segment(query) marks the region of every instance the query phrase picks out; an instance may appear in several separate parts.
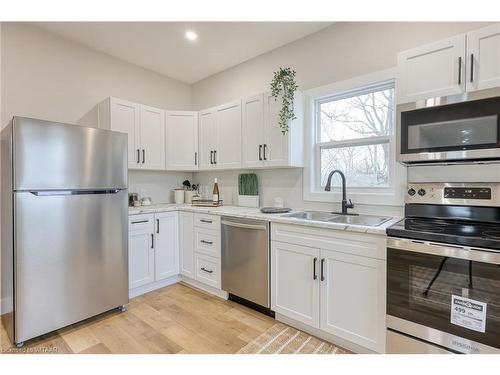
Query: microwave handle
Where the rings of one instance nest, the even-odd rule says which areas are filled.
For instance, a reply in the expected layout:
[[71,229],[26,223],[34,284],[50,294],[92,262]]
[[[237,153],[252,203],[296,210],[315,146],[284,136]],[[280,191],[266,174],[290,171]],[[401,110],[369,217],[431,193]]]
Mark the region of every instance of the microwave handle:
[[470,62],[471,66],[470,71],[470,82],[472,83],[474,79],[474,55],[475,54],[471,53],[470,58]]
[[458,60],[458,85],[461,85],[462,83],[462,57],[460,56]]

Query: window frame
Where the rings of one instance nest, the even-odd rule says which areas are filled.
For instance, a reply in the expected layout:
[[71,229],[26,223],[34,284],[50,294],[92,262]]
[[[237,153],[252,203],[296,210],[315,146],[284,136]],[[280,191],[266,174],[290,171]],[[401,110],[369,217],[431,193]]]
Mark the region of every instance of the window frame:
[[[368,94],[377,91],[381,91],[391,89],[395,91],[395,84],[394,80],[390,80],[363,86],[349,91],[318,98],[314,99],[314,149],[316,162],[314,167],[315,169],[315,179],[314,183],[316,188],[324,188],[321,184],[321,153],[322,149],[375,145],[388,144],[391,151],[393,137],[395,130],[395,117],[393,120],[393,125],[392,134],[385,136],[375,136],[355,138],[339,141],[333,141],[321,142],[321,113],[320,108],[322,104]],[[393,177],[389,159],[388,182],[388,186],[360,187],[352,187],[353,190],[380,189],[386,189],[391,187],[393,182]],[[395,108],[393,108],[393,116],[395,112]]]
[[[397,99],[395,76],[395,68],[362,76],[309,90],[305,92],[307,100],[306,109],[308,115],[306,119],[305,150],[306,159],[304,168],[303,189],[303,197],[304,201],[341,202],[341,190],[339,186],[332,186],[332,192],[325,192],[321,185],[321,149],[335,147],[388,144],[390,152],[389,165],[389,186],[363,187],[347,187],[348,198],[352,199],[355,204],[386,205],[397,206],[402,205],[404,188],[406,179],[406,169],[396,162],[396,105]],[[383,90],[391,87],[394,91],[393,129],[392,134],[387,136],[376,136],[339,141],[321,142],[320,135],[320,114],[319,107],[322,103],[339,100],[374,91]]]

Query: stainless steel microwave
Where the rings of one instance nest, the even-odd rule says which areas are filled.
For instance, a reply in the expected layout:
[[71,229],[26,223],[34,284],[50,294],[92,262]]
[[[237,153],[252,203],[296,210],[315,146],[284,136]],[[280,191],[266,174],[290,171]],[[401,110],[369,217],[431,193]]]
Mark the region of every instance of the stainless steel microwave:
[[397,106],[397,160],[403,164],[420,163],[472,161],[480,161],[500,159],[500,87],[451,97],[444,97],[429,99]]

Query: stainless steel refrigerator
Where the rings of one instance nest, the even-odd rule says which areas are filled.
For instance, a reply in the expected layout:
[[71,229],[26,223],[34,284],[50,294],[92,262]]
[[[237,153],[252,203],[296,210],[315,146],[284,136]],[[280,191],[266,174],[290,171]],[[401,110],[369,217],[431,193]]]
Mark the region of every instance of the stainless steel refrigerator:
[[11,340],[19,346],[27,340],[118,307],[128,303],[127,148],[127,135],[104,130],[19,117],[15,117],[1,133],[2,167],[2,264],[2,320]]

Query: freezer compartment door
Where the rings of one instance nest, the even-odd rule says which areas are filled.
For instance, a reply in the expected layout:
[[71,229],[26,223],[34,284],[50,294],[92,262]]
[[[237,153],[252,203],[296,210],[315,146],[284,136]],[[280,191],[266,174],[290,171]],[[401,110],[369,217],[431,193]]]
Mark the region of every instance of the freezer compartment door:
[[127,188],[127,135],[125,134],[98,129],[31,119],[19,117],[15,117],[13,123],[14,177],[14,190],[28,190],[32,189],[43,190],[78,189],[113,188]]
[[115,190],[115,192],[95,194],[91,193],[69,194],[60,191],[54,195],[26,192],[16,193],[14,198],[15,208],[15,334],[16,342],[21,342],[71,324],[128,303],[128,257],[127,190]]

